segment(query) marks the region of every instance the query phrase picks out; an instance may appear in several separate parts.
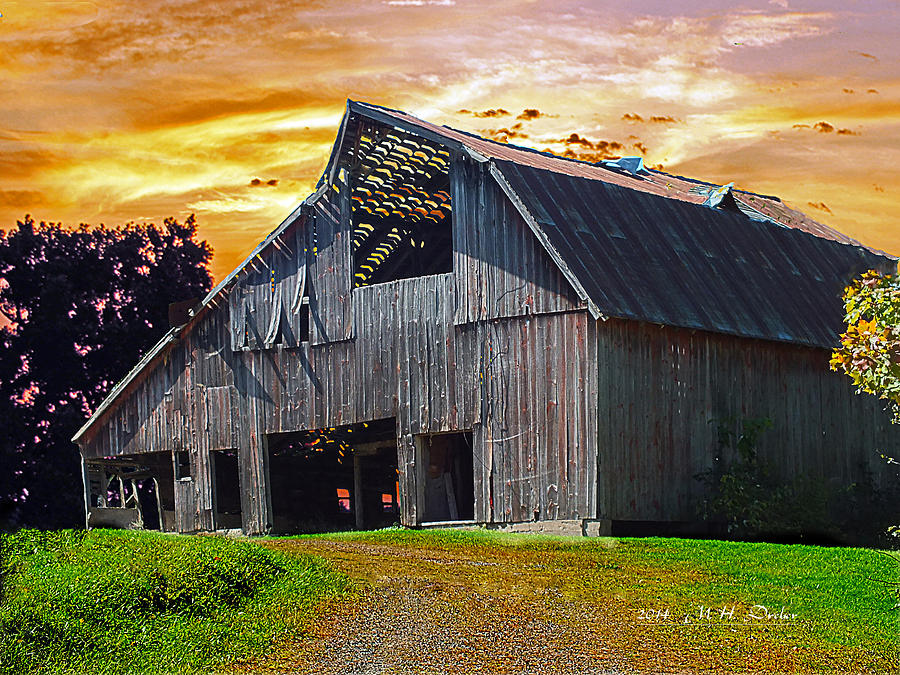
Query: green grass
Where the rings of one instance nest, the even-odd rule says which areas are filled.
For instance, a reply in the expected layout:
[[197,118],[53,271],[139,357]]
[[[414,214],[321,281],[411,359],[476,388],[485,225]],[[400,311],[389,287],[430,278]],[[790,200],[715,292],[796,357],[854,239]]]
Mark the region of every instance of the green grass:
[[281,636],[299,631],[321,603],[349,591],[349,580],[316,558],[289,556],[261,548],[256,543],[215,537],[195,537],[109,530],[44,532],[26,530],[12,535],[0,535],[0,558],[3,583],[0,611],[0,672],[89,672],[93,673],[209,671],[261,652]]

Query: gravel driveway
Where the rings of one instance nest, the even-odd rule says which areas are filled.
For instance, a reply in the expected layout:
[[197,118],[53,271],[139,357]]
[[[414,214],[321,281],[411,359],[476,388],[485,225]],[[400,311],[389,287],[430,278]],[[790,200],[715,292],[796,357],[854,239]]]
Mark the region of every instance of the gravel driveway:
[[568,600],[553,586],[551,570],[527,557],[485,562],[464,551],[445,551],[347,541],[317,540],[272,540],[265,544],[281,551],[322,555],[351,577],[365,579],[370,584],[357,600],[334,604],[305,637],[286,644],[264,661],[247,665],[253,670],[306,673],[614,673],[634,670],[630,646],[642,644],[642,667],[663,666],[654,657],[648,660],[647,643],[632,625],[620,619],[629,610],[607,611]]

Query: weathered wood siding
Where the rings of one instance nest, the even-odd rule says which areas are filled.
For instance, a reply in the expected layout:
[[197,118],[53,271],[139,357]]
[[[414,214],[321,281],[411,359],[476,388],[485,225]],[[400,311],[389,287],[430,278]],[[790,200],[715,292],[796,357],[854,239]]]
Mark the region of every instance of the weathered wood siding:
[[[192,480],[182,483],[180,500],[192,510],[178,519],[178,529],[210,529],[215,526],[212,451],[229,448],[237,449],[245,532],[265,532],[273,523],[267,488],[267,434],[323,428],[384,418],[396,418],[403,523],[419,523],[416,500],[416,435],[470,429],[474,439],[475,518],[482,521],[530,521],[537,510],[543,518],[587,518],[596,512],[596,410],[593,323],[571,298],[571,291],[516,212],[492,185],[482,186],[481,197],[463,218],[473,235],[456,244],[475,248],[457,256],[457,272],[402,280],[350,290],[349,204],[343,183],[337,184],[242,273],[226,299],[199,315],[159,362],[130,388],[119,404],[83,443],[85,457],[123,456],[158,451],[190,450]],[[305,277],[310,288],[311,342],[299,340],[298,303]],[[464,325],[455,325],[461,284],[475,294],[479,308]],[[274,337],[279,324],[284,329],[280,344]],[[472,281],[459,282],[473,270]],[[527,281],[529,268],[538,272]]]
[[585,311],[479,323],[457,334],[465,352],[477,353],[463,382],[478,394],[472,402],[474,413],[475,483],[475,514],[478,521],[513,522],[540,519],[575,519],[596,517],[596,410],[595,323]]
[[877,477],[885,471],[878,453],[899,448],[897,428],[892,426],[882,403],[870,396],[856,395],[847,377],[829,371],[827,350],[619,320],[597,323],[599,392],[600,516],[616,520],[695,521],[703,485],[693,476],[711,467],[718,453],[717,436],[718,424],[727,419],[772,419],[773,427],[759,435],[759,454],[786,479],[800,477],[837,481],[843,487],[862,478],[867,469]]
[[349,187],[342,169],[329,190],[314,206],[314,220],[308,236],[312,241],[308,248],[313,254],[310,260],[310,276],[313,282],[310,303],[313,345],[349,339],[352,331],[350,294],[351,290],[350,211],[350,200]]
[[573,310],[581,306],[577,295],[538,241],[523,218],[502,191],[483,164],[462,156],[450,165],[451,195],[454,217],[454,267],[456,271],[457,301],[454,319],[457,324],[497,318]]

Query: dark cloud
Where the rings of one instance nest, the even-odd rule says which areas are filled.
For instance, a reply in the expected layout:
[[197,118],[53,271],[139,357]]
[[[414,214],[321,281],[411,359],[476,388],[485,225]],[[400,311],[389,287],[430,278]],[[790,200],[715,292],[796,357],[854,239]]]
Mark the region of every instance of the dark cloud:
[[873,184],[873,187],[876,192],[884,193],[885,191],[884,187],[881,186],[877,184]]
[[820,121],[815,124],[812,128],[817,131],[821,133],[830,133],[834,131],[834,126],[824,121]]
[[572,133],[569,137],[563,140],[563,143],[567,145],[580,145],[587,148],[593,149],[594,145],[592,142],[576,133]]
[[850,88],[843,88],[842,91],[846,94],[853,94],[854,92],[854,90]]
[[646,145],[642,142],[637,142],[632,144],[632,147],[638,150],[642,155],[646,155],[648,149]]
[[459,114],[469,114],[477,118],[489,118],[507,116],[511,114],[508,110],[501,108],[491,109],[481,111],[471,111],[467,109],[461,109],[456,112]]
[[270,179],[265,181],[261,179],[257,178],[253,178],[249,183],[249,187],[273,187],[278,185],[278,179]]
[[516,119],[523,120],[531,120],[547,116],[546,114],[537,109],[524,109],[517,117]]
[[556,141],[567,146],[566,150],[562,153],[550,151],[568,158],[589,162],[595,162],[621,156],[621,152],[625,146],[617,141],[608,141],[604,140],[592,141],[576,133],[572,133],[567,137]]
[[639,114],[633,113],[626,113],[622,116],[622,120],[626,121],[639,122],[643,122],[643,118]]
[[655,123],[663,123],[667,124],[672,123],[677,123],[678,121],[677,119],[671,116],[657,116],[655,115],[650,117],[650,122]]
[[869,94],[877,94],[879,93],[877,89],[871,88],[867,90],[868,95]]
[[856,50],[849,50],[849,53],[858,55],[859,56],[876,61],[880,60],[875,56],[869,53],[864,52]]
[[528,135],[518,130],[522,125],[518,124],[508,128],[491,129],[487,132],[493,139],[505,142],[510,138],[528,138]]
[[824,202],[820,202],[816,203],[811,201],[807,203],[811,207],[829,214],[833,214],[831,210]]
[[839,128],[836,133],[839,135],[859,135],[858,133],[846,128]]

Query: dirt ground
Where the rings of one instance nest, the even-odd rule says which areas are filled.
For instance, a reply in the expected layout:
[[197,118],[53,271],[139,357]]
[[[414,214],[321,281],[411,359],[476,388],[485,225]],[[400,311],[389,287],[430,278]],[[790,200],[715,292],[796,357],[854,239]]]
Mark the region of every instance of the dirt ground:
[[419,548],[348,540],[307,539],[303,540],[269,540],[265,545],[287,552],[321,555],[352,578],[366,580],[359,597],[333,604],[307,634],[283,643],[263,660],[242,665],[241,670],[307,673],[605,673],[636,672],[805,672],[796,646],[790,652],[745,635],[732,645],[717,634],[714,645],[667,630],[649,628],[636,620],[635,609],[613,594],[597,602],[575,601],[553,580],[560,567],[540,552],[506,551],[489,560],[468,549]]

